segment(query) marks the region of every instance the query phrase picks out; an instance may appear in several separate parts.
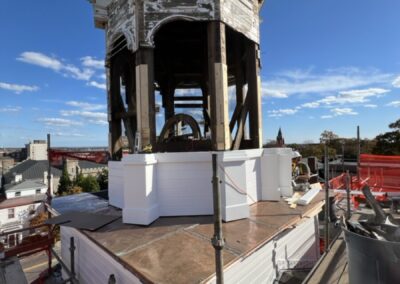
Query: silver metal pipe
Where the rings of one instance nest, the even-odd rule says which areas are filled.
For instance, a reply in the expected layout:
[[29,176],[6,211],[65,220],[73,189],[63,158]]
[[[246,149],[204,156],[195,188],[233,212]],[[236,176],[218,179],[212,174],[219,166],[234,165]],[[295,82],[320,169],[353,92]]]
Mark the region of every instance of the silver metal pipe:
[[325,180],[325,185],[324,183],[325,191],[325,251],[329,251],[329,224],[330,220],[329,216],[330,211],[329,196],[329,167],[328,144],[327,146],[328,141],[325,141],[324,154],[324,160]]
[[350,177],[349,170],[347,170],[346,173],[345,177],[346,189],[347,208],[347,212],[346,219],[349,220],[351,216],[351,211],[350,194]]
[[217,154],[212,154],[212,165],[213,175],[212,179],[213,187],[213,196],[214,218],[214,235],[212,239],[212,243],[215,250],[216,275],[217,284],[224,284],[223,265],[223,255],[222,255],[224,244],[222,229],[221,203],[220,184],[220,180],[218,174],[217,158]]

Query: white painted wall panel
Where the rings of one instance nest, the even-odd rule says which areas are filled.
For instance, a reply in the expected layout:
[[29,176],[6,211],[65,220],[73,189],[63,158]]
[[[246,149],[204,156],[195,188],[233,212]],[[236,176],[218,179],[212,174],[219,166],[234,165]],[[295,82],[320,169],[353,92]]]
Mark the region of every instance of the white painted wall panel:
[[[70,237],[74,237],[76,247],[75,256],[75,269],[77,277],[80,283],[85,284],[89,284],[108,283],[108,279],[111,274],[114,274],[117,283],[124,284],[131,284],[141,283],[138,278],[98,246],[96,245],[76,229],[61,226],[61,256],[66,265],[70,268],[70,255],[69,251],[70,243]],[[64,279],[67,279],[65,272],[63,273]]]
[[[319,244],[317,240],[318,236],[318,220],[316,216],[307,220],[298,226],[283,232],[248,256],[241,259],[234,263],[224,271],[224,277],[225,283],[230,283],[234,284],[239,283],[252,283],[256,284],[261,283],[274,283],[278,278],[283,269],[291,269],[298,265],[300,267],[309,267],[317,262],[318,257]],[[207,283],[216,283],[215,276]]]
[[108,187],[109,193],[109,201],[110,205],[120,208],[123,208],[124,185],[124,180],[123,163],[119,162],[110,161],[108,164],[109,172],[109,189]]
[[198,162],[194,161],[191,163],[181,163],[167,162],[159,164],[157,170],[158,193],[160,208],[160,215],[165,216],[190,215],[205,215],[212,214],[213,209],[211,175],[212,177],[211,162]]

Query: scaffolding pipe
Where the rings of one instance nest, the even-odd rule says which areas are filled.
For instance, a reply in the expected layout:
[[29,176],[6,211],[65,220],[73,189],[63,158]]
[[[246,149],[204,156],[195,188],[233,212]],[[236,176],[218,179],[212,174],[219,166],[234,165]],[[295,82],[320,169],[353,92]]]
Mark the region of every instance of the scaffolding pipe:
[[75,250],[74,237],[71,237],[70,240],[70,260],[71,278],[74,279],[75,279]]
[[360,133],[360,128],[361,127],[357,126],[357,180],[360,184],[360,158],[361,150]]
[[324,172],[325,178],[325,185],[324,183],[325,191],[325,244],[324,248],[326,253],[329,249],[329,219],[330,221],[329,214],[330,205],[329,202],[329,176],[328,159],[329,161],[328,152],[328,147],[327,142],[329,141],[325,141],[324,154],[324,166],[325,174]]
[[213,175],[212,179],[213,187],[213,196],[214,218],[214,235],[212,239],[212,244],[215,250],[216,277],[216,284],[224,284],[223,271],[223,260],[222,251],[224,246],[224,242],[222,232],[222,226],[221,207],[220,203],[221,203],[220,185],[220,181],[217,170],[218,169],[217,164],[217,154],[212,154],[212,165]]
[[346,219],[349,220],[351,216],[351,208],[350,197],[350,179],[349,170],[347,170],[346,173],[345,177],[346,189],[347,208],[347,212]]

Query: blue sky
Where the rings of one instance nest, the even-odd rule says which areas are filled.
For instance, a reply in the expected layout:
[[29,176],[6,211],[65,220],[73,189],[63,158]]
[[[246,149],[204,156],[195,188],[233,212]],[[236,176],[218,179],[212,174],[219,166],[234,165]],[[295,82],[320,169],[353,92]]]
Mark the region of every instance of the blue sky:
[[[327,128],[344,137],[355,136],[356,126],[360,124],[362,137],[372,138],[378,134],[387,130],[387,125],[400,117],[400,16],[400,0],[325,0],[266,0],[262,12],[261,36],[264,140],[274,139],[280,126],[287,142],[317,141],[321,132]],[[107,136],[105,80],[102,61],[105,55],[105,41],[104,32],[94,27],[92,9],[86,0],[62,1],[21,1],[3,0],[0,12],[0,147],[20,146],[32,139],[44,139],[47,132],[52,133],[54,146],[107,146]]]

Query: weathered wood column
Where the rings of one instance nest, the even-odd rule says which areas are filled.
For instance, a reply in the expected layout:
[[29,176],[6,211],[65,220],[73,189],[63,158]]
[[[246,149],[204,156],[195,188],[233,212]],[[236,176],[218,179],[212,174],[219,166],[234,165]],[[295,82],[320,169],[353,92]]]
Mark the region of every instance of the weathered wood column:
[[248,48],[247,73],[248,83],[249,109],[249,121],[250,135],[252,142],[252,148],[262,148],[262,122],[261,99],[261,89],[260,68],[260,64],[258,44],[249,41]]
[[150,143],[155,148],[156,135],[155,130],[155,109],[154,86],[154,52],[153,48],[141,47],[136,53],[136,88],[137,122],[137,130],[140,132],[142,148]]
[[226,51],[225,23],[215,21],[208,24],[208,57],[209,79],[209,85],[211,116],[212,144],[212,150],[229,150],[231,146],[231,137],[229,128],[228,93],[228,81]]
[[121,138],[122,132],[121,119],[117,118],[116,114],[120,104],[120,81],[119,72],[116,67],[115,60],[111,60],[110,68],[106,71],[109,73],[108,80],[108,109],[109,131],[109,149],[112,160],[120,160],[122,157],[122,147]]

